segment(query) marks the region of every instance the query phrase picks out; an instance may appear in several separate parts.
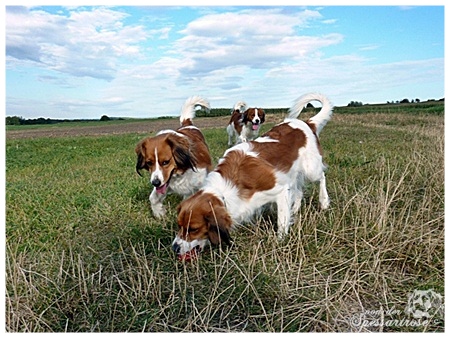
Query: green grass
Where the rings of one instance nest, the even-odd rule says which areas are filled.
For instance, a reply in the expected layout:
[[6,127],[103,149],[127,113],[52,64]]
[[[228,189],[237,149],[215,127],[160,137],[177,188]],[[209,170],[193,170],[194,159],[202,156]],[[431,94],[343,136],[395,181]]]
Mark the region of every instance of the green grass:
[[40,129],[58,129],[63,128],[90,127],[102,127],[106,125],[122,125],[130,123],[138,123],[143,121],[162,120],[169,120],[177,118],[175,117],[162,117],[158,118],[147,119],[143,118],[134,118],[116,119],[112,119],[108,121],[92,120],[84,120],[62,121],[49,124],[36,124],[14,125],[5,125],[7,131],[19,130]]
[[[444,117],[439,114],[415,114],[387,112],[384,107],[366,114],[336,113],[320,135],[328,168],[327,181],[332,207],[323,213],[318,210],[318,189],[313,184],[307,188],[301,211],[287,238],[279,243],[273,228],[274,216],[269,210],[253,224],[244,225],[233,234],[234,244],[230,247],[208,249],[196,262],[179,263],[170,248],[176,229],[176,207],[181,197],[171,196],[166,199],[170,211],[163,221],[153,219],[148,202],[149,182],[135,173],[135,145],[144,135],[133,134],[97,137],[19,139],[6,141],[6,329],[11,332],[232,331],[444,331],[444,320],[437,316],[428,324],[417,327],[393,326],[356,327],[351,325],[351,318],[376,310],[399,309],[400,315],[384,319],[403,319],[408,294],[415,290],[432,289],[444,296]],[[227,136],[224,128],[203,130],[216,163],[226,148]]]

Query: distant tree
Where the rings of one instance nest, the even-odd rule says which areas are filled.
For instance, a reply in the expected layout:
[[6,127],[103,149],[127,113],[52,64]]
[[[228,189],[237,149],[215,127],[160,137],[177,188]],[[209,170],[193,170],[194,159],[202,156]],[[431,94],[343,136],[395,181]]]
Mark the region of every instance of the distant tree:
[[22,120],[24,120],[20,117],[16,116],[7,116],[6,119],[6,125],[20,125]]
[[400,103],[409,103],[409,100],[405,98],[406,99],[401,100]]
[[346,106],[351,107],[358,107],[363,105],[363,103],[362,102],[352,101]]
[[306,108],[314,108],[314,106],[310,103],[309,102],[306,106]]
[[107,115],[103,115],[100,119],[100,121],[109,121],[110,119]]
[[420,99],[416,98],[415,101],[417,103],[421,102],[420,101]]

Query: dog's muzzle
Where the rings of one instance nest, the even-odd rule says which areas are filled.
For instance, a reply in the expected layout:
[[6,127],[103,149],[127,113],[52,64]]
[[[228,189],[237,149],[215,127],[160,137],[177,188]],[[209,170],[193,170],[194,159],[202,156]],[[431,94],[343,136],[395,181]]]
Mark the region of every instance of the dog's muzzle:
[[254,120],[256,121],[252,121],[252,128],[253,130],[257,130],[260,124],[260,120],[258,119]]

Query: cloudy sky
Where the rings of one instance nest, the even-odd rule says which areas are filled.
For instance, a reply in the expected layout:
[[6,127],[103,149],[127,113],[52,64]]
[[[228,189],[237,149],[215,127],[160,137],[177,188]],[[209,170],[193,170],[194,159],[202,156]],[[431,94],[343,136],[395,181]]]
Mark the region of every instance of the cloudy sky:
[[336,106],[347,105],[351,100],[366,103],[380,103],[405,99],[439,99],[444,97],[444,6],[257,6],[167,6],[109,6],[5,6],[6,115],[28,118],[99,118],[105,114],[111,117],[152,117],[164,115],[177,115],[184,100],[191,95],[200,95],[208,99],[213,107],[230,107],[238,100],[245,100],[250,106],[271,107],[289,107],[297,97],[307,92],[318,91],[328,95]]

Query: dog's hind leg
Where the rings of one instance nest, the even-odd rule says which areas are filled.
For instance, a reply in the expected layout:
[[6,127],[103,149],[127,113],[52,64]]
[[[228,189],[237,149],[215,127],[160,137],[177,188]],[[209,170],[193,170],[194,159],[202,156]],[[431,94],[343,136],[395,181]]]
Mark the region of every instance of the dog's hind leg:
[[322,177],[319,182],[320,182],[319,198],[320,208],[324,210],[328,208],[330,204],[330,200],[327,192],[326,185],[326,180],[325,175],[322,171]]
[[277,235],[280,240],[284,238],[288,233],[290,225],[291,217],[291,205],[292,205],[290,189],[286,187],[282,192],[278,194],[276,204],[277,202],[277,224],[278,226]]
[[301,204],[303,197],[303,193],[304,179],[302,175],[298,175],[295,183],[291,188],[291,196],[293,207],[292,206],[292,211],[293,215],[295,215],[299,212]]

